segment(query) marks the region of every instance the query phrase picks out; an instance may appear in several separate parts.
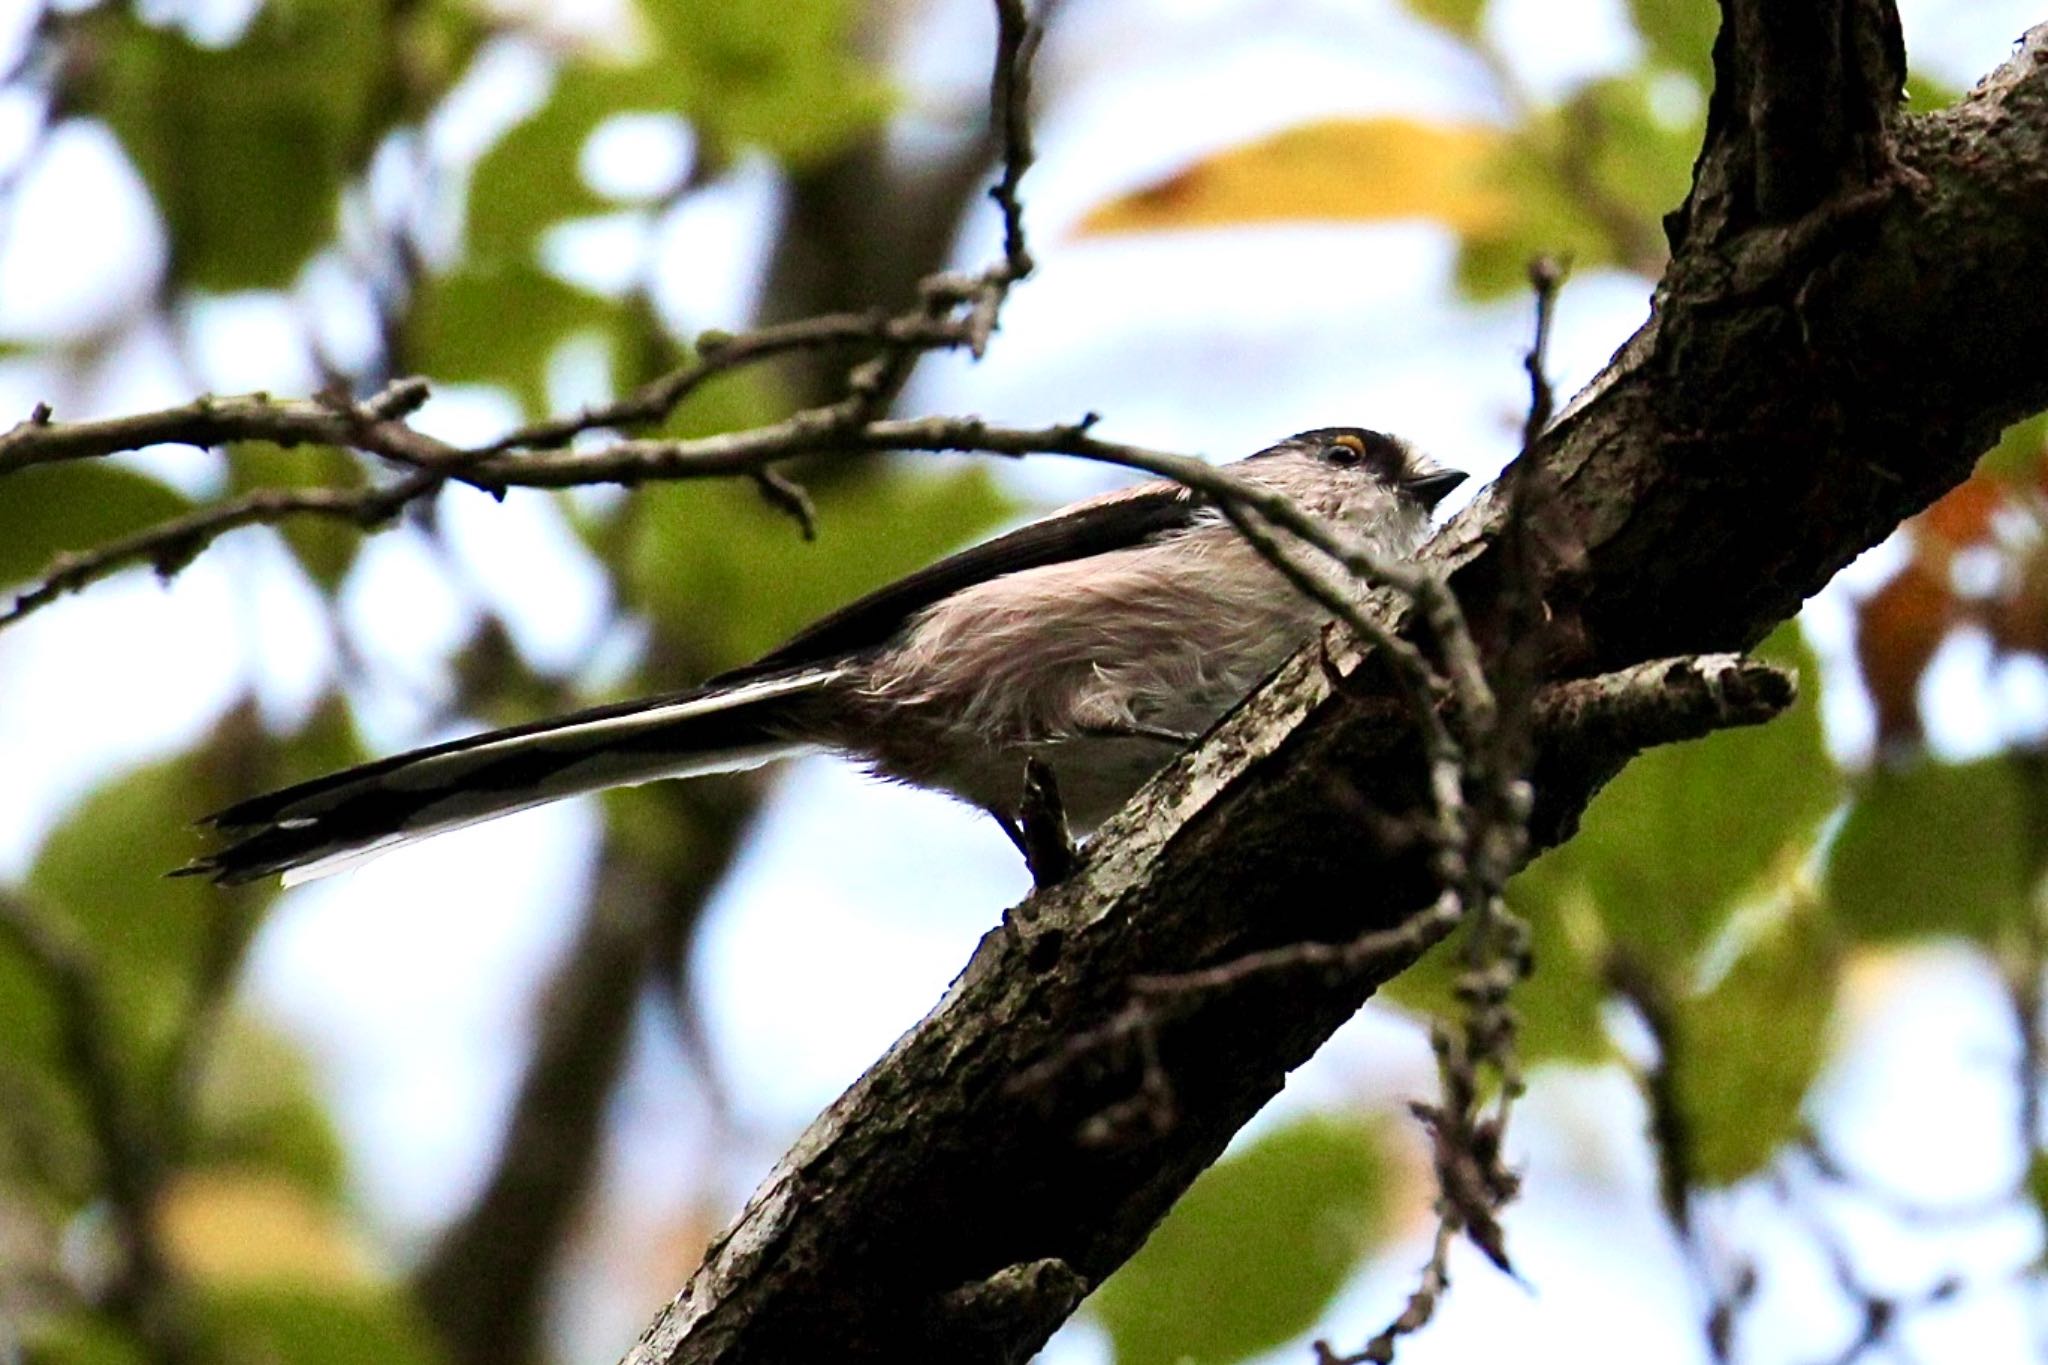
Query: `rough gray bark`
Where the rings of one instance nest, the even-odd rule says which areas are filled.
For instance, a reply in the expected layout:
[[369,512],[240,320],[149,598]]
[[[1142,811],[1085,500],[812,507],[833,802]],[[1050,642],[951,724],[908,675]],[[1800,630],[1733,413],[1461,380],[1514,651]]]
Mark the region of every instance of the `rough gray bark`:
[[[1128,1004],[1132,976],[1183,972],[1277,945],[1396,926],[1434,889],[1409,850],[1377,846],[1341,797],[1348,790],[1396,811],[1415,794],[1417,763],[1383,709],[1335,691],[1320,660],[1302,657],[1147,790],[1098,839],[1075,878],[1019,908],[981,946],[941,1003],[805,1133],[629,1358],[633,1363],[1027,1359],[1088,1290],[1129,1256],[1186,1186],[1376,984],[1266,973],[1173,1012],[1156,1037],[1175,1107],[1172,1123],[1105,1146],[1077,1141],[1082,1125],[1138,1089],[1136,1058],[1072,1047]],[[1551,677],[1580,677],[1660,656],[1748,647],[1851,558],[1962,478],[2003,426],[2048,403],[2048,26],[1954,111],[1896,119],[1903,67],[1891,5],[1865,0],[1787,7],[1764,0],[1727,0],[1708,135],[1689,202],[1669,220],[1674,253],[1650,322],[1536,448],[1577,545],[1540,584],[1559,628],[1546,645]],[[1629,746],[1550,728],[1535,772],[1538,843],[1562,838]],[[1481,624],[1498,587],[1497,500],[1482,498],[1431,546]],[[1053,1081],[1017,1087],[1020,1073],[1065,1055]],[[1339,644],[1334,661],[1366,681],[1375,667]]]

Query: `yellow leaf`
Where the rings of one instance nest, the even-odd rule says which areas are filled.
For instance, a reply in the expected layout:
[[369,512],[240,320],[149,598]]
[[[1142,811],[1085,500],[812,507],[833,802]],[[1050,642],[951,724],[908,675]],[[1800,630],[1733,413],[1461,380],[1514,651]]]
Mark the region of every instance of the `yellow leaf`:
[[192,1278],[216,1285],[293,1284],[333,1289],[360,1287],[369,1282],[366,1254],[333,1210],[323,1207],[301,1187],[275,1176],[217,1170],[181,1173],[163,1193],[158,1208],[159,1227],[174,1264]]
[[1482,126],[1434,124],[1386,116],[1368,119],[1332,119],[1301,125],[1199,161],[1164,180],[1096,208],[1082,222],[1081,233],[1092,234],[1233,225],[1286,220],[1374,220],[1427,217],[1463,233],[1495,229],[1505,222],[1513,206],[1488,176],[1489,159],[1502,140],[1499,131]]

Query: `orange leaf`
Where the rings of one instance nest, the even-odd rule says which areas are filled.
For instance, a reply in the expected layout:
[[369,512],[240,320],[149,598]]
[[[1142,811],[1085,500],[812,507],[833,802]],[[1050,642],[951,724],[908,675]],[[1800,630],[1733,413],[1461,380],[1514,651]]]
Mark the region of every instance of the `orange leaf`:
[[218,1284],[288,1283],[335,1289],[368,1283],[368,1257],[337,1213],[319,1204],[305,1190],[280,1178],[262,1173],[214,1170],[182,1172],[165,1188],[156,1212],[158,1224],[173,1263],[190,1277]]
[[1919,679],[1940,645],[1955,614],[1956,605],[1945,576],[1917,558],[1858,606],[1857,652],[1864,680],[1876,710],[1880,746],[1918,739],[1922,733],[1916,695]]
[[1994,515],[2006,502],[2006,493],[1998,482],[1988,477],[1974,477],[1950,491],[1921,514],[1917,524],[1956,548],[1984,543],[1990,540]]
[[1498,228],[1513,208],[1506,194],[1487,179],[1489,157],[1502,141],[1499,131],[1479,125],[1439,125],[1403,118],[1329,119],[1301,125],[1198,161],[1166,179],[1095,208],[1080,224],[1083,235],[1299,220],[1375,220],[1428,217],[1464,233]]

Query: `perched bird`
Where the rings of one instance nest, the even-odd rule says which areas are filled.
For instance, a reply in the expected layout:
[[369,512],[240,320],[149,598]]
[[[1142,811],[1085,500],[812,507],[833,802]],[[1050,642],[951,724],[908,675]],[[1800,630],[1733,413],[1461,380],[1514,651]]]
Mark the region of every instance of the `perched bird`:
[[[818,749],[851,756],[881,776],[950,793],[991,813],[1024,848],[1019,816],[1028,761],[1044,764],[1076,829],[1092,829],[1310,638],[1328,616],[1260,556],[1211,503],[1178,483],[1148,482],[1089,499],[917,571],[825,617],[764,657],[691,690],[633,700],[443,742],[254,798],[208,818],[232,843],[179,871],[235,884],[282,872],[288,884],[324,874],[396,845],[566,797],[610,787],[752,766]],[[1394,437],[1356,427],[1307,430],[1229,466],[1241,479],[1279,491],[1387,555],[1408,556],[1422,541],[1432,508],[1467,476],[1437,465]]]

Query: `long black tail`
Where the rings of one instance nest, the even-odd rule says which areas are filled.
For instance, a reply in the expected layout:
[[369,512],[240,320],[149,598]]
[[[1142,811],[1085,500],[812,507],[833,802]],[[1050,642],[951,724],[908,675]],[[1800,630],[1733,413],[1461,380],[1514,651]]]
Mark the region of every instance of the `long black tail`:
[[205,819],[233,842],[172,875],[203,875],[228,885],[282,873],[287,885],[338,871],[398,845],[573,795],[646,781],[751,767],[811,747],[791,732],[790,719],[802,702],[835,680],[836,670],[807,669],[753,679],[742,684],[646,698],[458,739],[387,758],[242,802]]

